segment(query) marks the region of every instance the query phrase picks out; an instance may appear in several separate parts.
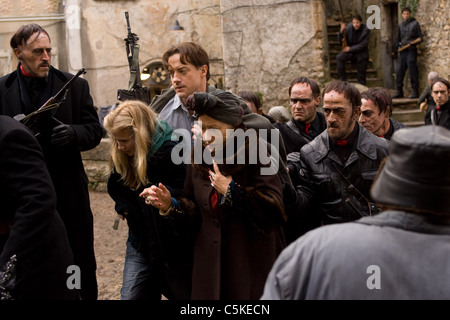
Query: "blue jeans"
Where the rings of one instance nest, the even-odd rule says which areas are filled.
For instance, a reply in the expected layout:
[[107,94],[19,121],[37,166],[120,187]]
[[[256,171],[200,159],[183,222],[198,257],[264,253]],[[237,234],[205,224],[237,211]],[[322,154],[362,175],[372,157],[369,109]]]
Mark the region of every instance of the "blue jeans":
[[157,272],[152,271],[149,260],[147,259],[131,245],[129,241],[126,242],[126,255],[124,265],[123,278],[123,282],[121,290],[121,300],[161,300],[161,278]]

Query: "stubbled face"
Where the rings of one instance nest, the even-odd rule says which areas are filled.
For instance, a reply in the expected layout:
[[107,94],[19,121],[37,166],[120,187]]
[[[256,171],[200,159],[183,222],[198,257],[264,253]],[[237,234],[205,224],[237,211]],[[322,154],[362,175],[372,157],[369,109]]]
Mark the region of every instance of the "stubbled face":
[[207,67],[208,66],[204,65],[198,68],[191,64],[183,64],[180,60],[180,54],[177,53],[168,58],[168,70],[170,74],[171,80],[172,85],[176,93],[180,98],[185,105],[187,97],[196,92],[205,92],[206,88],[206,83]]
[[382,136],[386,133],[389,128],[388,126],[389,122],[389,109],[386,110],[386,112],[380,112],[379,107],[372,102],[374,101],[362,98],[361,112],[358,119],[359,123],[365,127],[369,131],[374,134],[378,136]]
[[29,38],[27,42],[20,45],[13,50],[20,61],[23,67],[24,71],[32,76],[42,78],[47,77],[50,69],[51,61],[51,51],[52,49],[49,37],[44,33],[40,33],[36,32]]
[[134,156],[135,154],[135,142],[133,137],[129,130],[121,130],[123,131],[116,132],[112,135],[113,141],[117,144],[117,148],[125,154],[130,157]]
[[299,122],[308,124],[312,122],[315,118],[316,114],[316,106],[320,103],[321,97],[313,98],[312,91],[310,87],[307,83],[297,83],[292,87],[291,91],[290,102],[291,112],[294,119]]
[[353,27],[355,30],[359,30],[361,28],[362,22],[357,19],[353,19],[352,22]]
[[436,104],[436,106],[441,106],[446,103],[449,99],[449,95],[450,89],[446,87],[445,83],[440,82],[436,82],[433,86],[431,90],[431,94]]
[[323,105],[323,112],[324,112],[327,124],[327,130],[330,137],[334,140],[347,138],[353,130],[359,113],[359,107],[353,109],[350,102],[345,98],[343,93],[339,93],[334,90],[324,94]]

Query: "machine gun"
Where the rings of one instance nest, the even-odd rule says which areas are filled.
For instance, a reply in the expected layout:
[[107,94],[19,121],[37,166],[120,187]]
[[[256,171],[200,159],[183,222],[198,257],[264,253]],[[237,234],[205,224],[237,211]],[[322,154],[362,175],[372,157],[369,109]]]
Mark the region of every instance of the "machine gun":
[[140,46],[137,42],[139,39],[136,34],[131,32],[128,12],[125,12],[125,15],[127,24],[128,36],[124,39],[125,43],[127,56],[129,65],[130,75],[129,85],[128,90],[120,89],[118,90],[117,95],[118,100],[122,101],[127,100],[140,100],[147,104],[150,104],[150,97],[149,92],[147,87],[143,87],[140,77],[139,62],[139,50]]
[[39,140],[40,136],[50,131],[57,125],[61,124],[61,122],[50,115],[50,111],[57,109],[65,100],[70,87],[77,78],[82,74],[86,73],[85,68],[82,68],[53,96],[48,99],[39,109],[27,115],[21,114],[14,116],[14,120],[15,119],[22,123],[26,126],[34,133],[35,137]]

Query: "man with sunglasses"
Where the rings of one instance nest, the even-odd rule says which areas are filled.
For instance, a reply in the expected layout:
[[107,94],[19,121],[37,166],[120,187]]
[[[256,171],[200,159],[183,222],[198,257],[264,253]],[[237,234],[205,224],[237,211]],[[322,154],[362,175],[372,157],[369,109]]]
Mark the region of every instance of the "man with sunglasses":
[[299,158],[300,150],[303,146],[311,141],[323,131],[326,129],[326,122],[323,113],[319,112],[317,109],[321,101],[319,86],[315,80],[305,77],[299,77],[292,81],[289,88],[289,95],[291,112],[292,116],[291,120],[286,123],[280,122],[273,124],[279,130],[285,144],[287,156],[287,166],[292,180],[295,185],[298,179],[297,172],[295,165]]

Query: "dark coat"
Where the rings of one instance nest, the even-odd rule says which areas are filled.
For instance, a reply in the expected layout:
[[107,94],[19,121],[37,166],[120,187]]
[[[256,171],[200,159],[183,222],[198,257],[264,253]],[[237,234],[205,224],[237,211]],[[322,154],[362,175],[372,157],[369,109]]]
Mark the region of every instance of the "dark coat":
[[56,195],[44,159],[40,145],[29,131],[17,121],[5,116],[0,116],[0,202],[2,206],[0,213],[0,225],[4,228],[6,223],[13,223],[9,233],[2,233],[6,230],[0,231],[0,274],[4,269],[9,259],[15,254],[17,260],[15,268],[16,274],[15,285],[10,289],[12,298],[29,300],[44,299],[74,299],[79,297],[77,291],[68,289],[66,282],[71,274],[67,272],[67,268],[74,264],[72,254],[63,223],[56,210]]
[[[47,166],[51,176],[57,195],[57,209],[65,224],[76,263],[81,269],[84,275],[82,282],[82,295],[86,298],[95,299],[97,295],[96,274],[95,276],[96,265],[93,244],[93,217],[90,206],[88,187],[88,179],[85,172],[80,152],[92,149],[98,145],[103,135],[103,129],[100,124],[89,90],[88,82],[82,78],[78,78],[71,87],[65,101],[58,109],[53,112],[53,117],[66,124],[70,124],[76,133],[76,143],[59,148],[51,146],[46,138],[41,141]],[[17,70],[10,74],[0,78],[0,114],[13,117],[18,114],[24,113],[25,105],[19,82]],[[60,71],[52,67],[50,71],[51,79],[50,94],[55,95],[68,80],[72,78],[70,74]],[[84,294],[85,290],[90,292]]]
[[[397,52],[399,48],[406,45],[419,38],[423,39],[423,35],[419,24],[417,20],[413,17],[405,21],[402,21],[399,25],[396,41],[394,43],[394,47],[393,52]],[[410,46],[409,48],[405,49],[406,52],[411,50],[417,51],[417,45],[421,42]]]
[[430,114],[430,120],[426,122],[426,124],[430,124],[437,125],[450,129],[450,100],[443,105],[439,108],[439,112],[437,108],[433,109]]
[[310,130],[309,134],[299,130],[301,129],[296,125],[296,121],[292,119],[287,123],[279,122],[272,125],[276,128],[279,129],[285,145],[286,153],[289,154],[295,152],[300,152],[300,150],[303,146],[311,141],[318,135],[326,129],[326,123],[325,116],[320,112],[316,112],[317,132],[316,128]]
[[[143,189],[133,190],[123,184],[120,176],[117,172],[113,172],[108,179],[108,192],[116,204],[115,208],[118,213],[125,216],[129,229],[128,241],[137,250],[151,263],[153,272],[161,272],[161,277],[165,279],[168,284],[161,293],[170,299],[187,299],[190,295],[190,289],[193,241],[174,232],[175,228],[170,220],[160,215],[159,210],[150,205],[145,204],[144,199],[139,196]],[[176,196],[183,187],[186,174],[185,164],[175,165],[171,159],[171,152],[176,143],[171,141],[166,141],[152,156],[147,159],[147,176],[149,180],[148,187],[162,183]],[[173,290],[172,285],[176,285],[177,290]]]
[[389,120],[390,124],[390,127],[388,131],[384,136],[385,139],[390,140],[391,140],[392,136],[393,136],[394,132],[400,129],[408,127],[406,125],[394,119],[390,118]]
[[[242,121],[246,128],[254,129],[259,133],[261,128],[267,131],[266,141],[268,142],[269,152],[276,160],[275,162],[278,166],[278,174],[282,183],[283,193],[283,200],[286,212],[289,216],[289,213],[296,209],[296,192],[287,168],[287,156],[283,137],[279,132],[265,117],[255,113],[252,113],[250,109],[243,99],[241,98],[242,101],[241,105],[244,110]],[[163,90],[161,94],[154,97],[150,105],[150,106],[155,112],[159,113],[173,97],[176,93],[172,87],[165,90]],[[218,89],[212,86],[207,86],[206,91],[211,92]]]
[[282,188],[278,175],[261,175],[257,165],[249,165],[237,166],[226,172],[233,177],[231,197],[232,202],[219,204],[216,208],[212,209],[210,197],[214,190],[208,178],[207,171],[200,172],[188,164],[185,188],[187,198],[192,200],[195,206],[190,208],[186,205],[182,206],[187,214],[192,217],[201,216],[201,223],[195,241],[192,286],[192,299],[208,300],[229,299],[256,300],[261,296],[265,280],[274,261],[285,245],[281,228],[285,218],[282,200]]
[[324,114],[320,112],[316,112],[316,117],[312,124],[309,134],[306,133],[299,128],[300,124],[292,118],[288,123],[278,122],[272,125],[279,130],[284,143],[287,155],[287,166],[289,169],[289,175],[294,185],[297,185],[298,179],[298,168],[295,167],[295,164],[298,160],[301,148],[306,144],[310,142],[327,128],[326,122]]
[[[355,53],[362,57],[369,57],[368,45],[370,38],[370,30],[365,24],[361,24],[361,27],[357,30],[355,30],[351,22],[346,25],[346,37],[347,43],[350,48],[350,53]],[[339,32],[338,35],[338,41],[342,41],[343,37],[343,33]]]
[[[368,215],[371,209],[376,214],[376,209],[371,202],[370,210],[367,202],[355,191],[359,190],[370,203],[369,190],[382,161],[388,154],[388,143],[386,139],[375,136],[358,123],[355,123],[359,128],[356,146],[344,164],[330,145],[328,131],[326,130],[310,143],[301,148],[300,163],[300,183],[297,187],[299,203],[299,212],[309,212],[314,215],[318,224],[326,224],[352,221]],[[349,188],[350,184],[341,175],[338,170],[352,183],[354,189]]]

